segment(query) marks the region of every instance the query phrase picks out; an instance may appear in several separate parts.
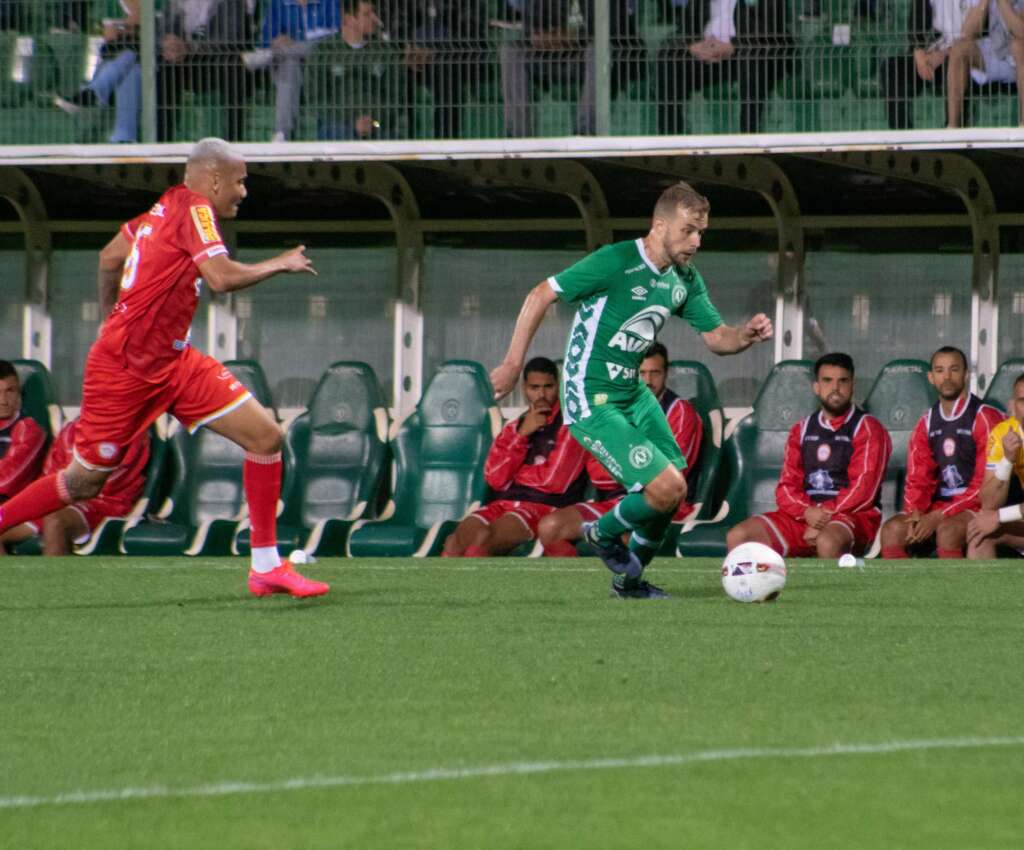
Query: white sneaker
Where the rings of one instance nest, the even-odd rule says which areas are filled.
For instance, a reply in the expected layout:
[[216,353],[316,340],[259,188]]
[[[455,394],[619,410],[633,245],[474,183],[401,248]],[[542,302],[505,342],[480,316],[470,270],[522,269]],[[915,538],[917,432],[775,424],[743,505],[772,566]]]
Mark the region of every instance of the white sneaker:
[[270,139],[271,143],[278,143],[286,141],[284,133],[280,131],[275,131],[272,135]]

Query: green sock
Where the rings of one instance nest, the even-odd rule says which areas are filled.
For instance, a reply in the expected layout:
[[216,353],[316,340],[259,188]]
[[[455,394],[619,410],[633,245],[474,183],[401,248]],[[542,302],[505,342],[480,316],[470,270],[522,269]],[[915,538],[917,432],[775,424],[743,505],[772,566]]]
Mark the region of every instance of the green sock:
[[628,494],[611,510],[607,512],[599,519],[597,528],[600,536],[606,540],[613,540],[625,532],[634,530],[645,526],[662,515],[649,506],[642,491]]
[[656,555],[663,542],[674,513],[659,515],[656,519],[634,530],[629,541],[629,547],[638,557],[645,568]]

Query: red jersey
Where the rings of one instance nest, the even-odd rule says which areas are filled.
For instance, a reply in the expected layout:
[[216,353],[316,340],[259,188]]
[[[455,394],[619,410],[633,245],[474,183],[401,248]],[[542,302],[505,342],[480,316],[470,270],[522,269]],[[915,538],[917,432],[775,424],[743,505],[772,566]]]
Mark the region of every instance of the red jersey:
[[[124,509],[109,515],[127,515],[141,494],[144,484],[145,474],[149,458],[149,433],[144,433],[130,443],[121,463],[106,480],[102,489],[96,498],[102,499]],[[73,458],[76,426],[78,421],[76,418],[65,425],[49,450],[43,470],[44,474],[55,473],[66,468]]]
[[227,253],[212,205],[208,199],[181,184],[168,190],[150,210],[122,226],[121,233],[133,244],[122,274],[118,301],[102,327],[97,347],[113,356],[134,376],[151,383],[163,383],[177,359],[189,344],[189,332],[202,285],[198,266],[210,258]]
[[525,436],[518,433],[521,417],[506,424],[496,439],[487,456],[484,471],[486,481],[500,500],[534,501],[561,507],[580,500],[585,481],[582,477],[586,453],[563,423],[559,404],[556,402],[544,426]]
[[40,425],[30,417],[19,413],[12,418],[0,421],[0,501],[14,496],[38,477],[43,460],[46,441],[46,434]]
[[[670,428],[687,462],[684,475],[689,484],[696,466],[703,433],[703,423],[696,409],[686,400],[679,397],[672,391],[666,388],[663,393],[660,401]],[[597,459],[588,453],[586,470],[591,482],[599,490],[598,499],[603,500],[609,498],[609,493],[617,494],[623,491],[621,486]],[[685,501],[680,505],[673,519],[678,522],[687,517],[693,510],[693,505]]]
[[904,512],[910,513],[916,510],[926,513],[933,509],[941,509],[944,516],[952,516],[964,510],[980,510],[980,490],[984,477],[987,449],[990,432],[1005,417],[1000,411],[983,403],[972,393],[956,402],[950,415],[944,414],[939,401],[919,419],[911,435],[908,447],[904,497]]
[[[776,493],[777,509],[793,518],[802,521],[806,508],[813,506],[829,509],[838,514],[851,514],[869,510],[878,511],[879,494],[892,448],[891,438],[879,420],[853,406],[841,416],[829,420],[822,411],[799,421],[791,429],[784,452],[783,467]],[[838,439],[846,438],[852,445],[848,462],[843,462],[841,486],[823,498],[814,489],[818,484],[814,475],[809,475],[804,463],[805,439],[812,421],[818,431],[825,430],[836,434]],[[824,462],[828,460],[828,451],[817,455]],[[852,437],[845,433],[848,422],[853,430]]]

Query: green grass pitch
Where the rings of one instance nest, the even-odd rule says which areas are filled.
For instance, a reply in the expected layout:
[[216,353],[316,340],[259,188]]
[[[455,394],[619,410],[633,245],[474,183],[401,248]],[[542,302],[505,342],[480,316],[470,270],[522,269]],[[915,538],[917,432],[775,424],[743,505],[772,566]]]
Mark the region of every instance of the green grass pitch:
[[608,575],[596,560],[327,560],[307,569],[334,586],[322,600],[249,599],[243,559],[3,559],[0,563],[0,845],[14,848],[697,848],[798,850],[802,848],[1020,848],[1024,839],[1024,596],[1019,562],[870,562],[863,571],[818,561],[791,561],[787,588],[774,605],[740,605],[723,596],[715,560],[656,560],[649,577],[678,596],[661,602],[608,599]]

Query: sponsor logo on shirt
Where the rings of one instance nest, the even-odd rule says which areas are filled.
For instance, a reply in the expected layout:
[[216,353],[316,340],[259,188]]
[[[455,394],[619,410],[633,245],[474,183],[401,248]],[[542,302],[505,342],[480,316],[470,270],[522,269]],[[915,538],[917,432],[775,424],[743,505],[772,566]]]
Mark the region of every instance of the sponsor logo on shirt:
[[217,229],[215,218],[212,209],[208,206],[202,205],[190,207],[190,212],[198,234],[204,244],[214,243],[223,241]]
[[98,447],[98,452],[101,458],[108,460],[112,459],[117,454],[117,447],[115,444],[108,442],[101,442]]
[[606,367],[610,378],[613,380],[621,379],[625,381],[635,380],[637,376],[637,371],[635,368],[622,366],[614,363],[606,362]]
[[159,217],[165,217],[165,206],[157,202],[150,210],[150,214]]
[[588,436],[584,435],[583,440],[584,445],[591,454],[600,461],[603,466],[616,478],[622,479],[622,468],[617,459],[605,448],[600,440],[594,440]]
[[640,264],[625,270],[624,274],[633,274],[644,271],[646,267],[645,263],[640,263]]
[[668,309],[659,305],[652,305],[637,313],[621,325],[619,329],[612,337],[608,344],[610,348],[615,348],[630,353],[637,353],[645,351],[651,346],[664,323],[669,313]]

